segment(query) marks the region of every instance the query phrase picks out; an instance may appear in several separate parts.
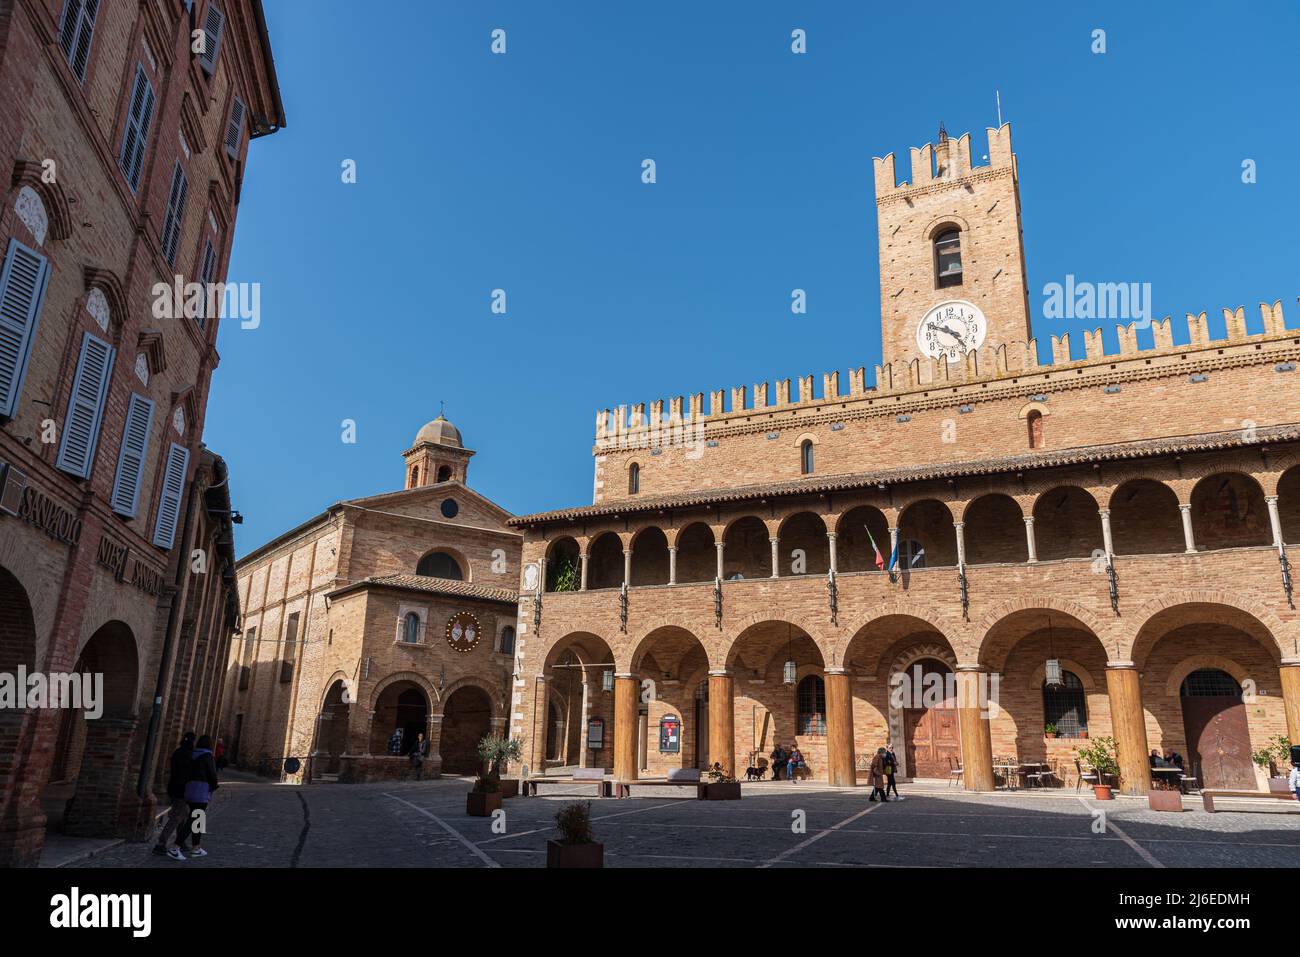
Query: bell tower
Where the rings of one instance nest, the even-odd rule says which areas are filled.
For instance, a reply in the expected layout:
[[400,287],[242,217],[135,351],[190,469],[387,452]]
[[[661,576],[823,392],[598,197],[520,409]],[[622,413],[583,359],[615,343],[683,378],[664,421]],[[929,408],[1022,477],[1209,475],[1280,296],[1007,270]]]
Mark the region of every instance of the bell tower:
[[417,434],[411,448],[403,453],[406,469],[404,489],[408,489],[451,481],[467,484],[468,460],[476,453],[464,448],[459,430],[440,413],[438,417],[422,427]]
[[896,184],[894,154],[874,159],[880,266],[883,363],[904,365],[914,359],[943,358],[958,364],[970,350],[1032,340],[1028,301],[1016,157],[1012,150],[1010,123],[987,131],[988,153],[983,164],[972,166],[969,133],[952,141],[941,124],[937,143],[911,149],[912,182]]

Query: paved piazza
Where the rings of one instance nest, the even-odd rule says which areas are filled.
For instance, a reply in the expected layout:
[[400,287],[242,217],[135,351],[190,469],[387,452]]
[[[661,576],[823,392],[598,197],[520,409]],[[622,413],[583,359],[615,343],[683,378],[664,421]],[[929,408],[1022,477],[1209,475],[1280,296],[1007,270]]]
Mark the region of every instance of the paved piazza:
[[[1293,808],[1205,813],[1193,797],[1182,815],[1152,812],[1140,801],[1098,802],[1070,791],[1045,794],[977,794],[913,788],[902,802],[867,804],[867,790],[841,791],[769,784],[747,786],[741,802],[702,802],[642,787],[634,799],[593,801],[593,827],[605,845],[606,867],[1126,867],[1294,867],[1300,858],[1300,812]],[[507,834],[493,833],[492,821],[464,814],[468,779],[446,778],[422,783],[295,786],[237,781],[224,784],[211,808],[206,860],[176,863],[152,855],[147,844],[121,844],[81,864],[87,867],[154,867],[188,869],[235,867],[544,867],[546,839],[554,836],[552,816],[571,795],[505,800]],[[1108,832],[1094,833],[1094,811],[1105,808]],[[806,812],[806,832],[795,835],[791,825],[796,811]]]

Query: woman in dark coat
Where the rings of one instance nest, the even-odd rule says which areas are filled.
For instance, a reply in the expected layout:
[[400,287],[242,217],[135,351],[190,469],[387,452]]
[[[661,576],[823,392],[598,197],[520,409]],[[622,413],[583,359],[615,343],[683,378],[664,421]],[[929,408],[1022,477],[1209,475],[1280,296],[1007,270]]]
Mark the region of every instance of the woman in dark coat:
[[[219,787],[218,774],[212,748],[212,738],[204,734],[198,740],[192,755],[189,777],[184,795],[189,807],[189,815],[183,825],[177,841],[182,847],[187,836],[191,839],[191,857],[207,857],[207,852],[200,847],[202,835],[206,830],[206,810],[214,791]],[[198,831],[193,828],[197,816],[205,822]]]
[[887,753],[884,748],[879,748],[870,766],[870,773],[873,789],[867,800],[871,803],[878,795],[882,804],[887,800],[885,788],[885,757]]

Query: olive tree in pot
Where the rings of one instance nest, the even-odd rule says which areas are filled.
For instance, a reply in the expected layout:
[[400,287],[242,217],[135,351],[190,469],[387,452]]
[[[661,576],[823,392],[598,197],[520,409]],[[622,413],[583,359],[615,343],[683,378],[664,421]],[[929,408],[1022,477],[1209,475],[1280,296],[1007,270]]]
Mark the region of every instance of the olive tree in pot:
[[741,798],[741,786],[738,780],[724,771],[720,763],[716,762],[707,772],[709,780],[703,786],[705,800],[737,800]]
[[547,868],[603,868],[603,844],[596,841],[591,827],[590,802],[577,802],[564,806],[554,817],[560,834],[559,840],[547,840]]
[[1265,781],[1268,791],[1272,793],[1285,793],[1289,791],[1288,780],[1278,769],[1290,760],[1290,739],[1286,736],[1276,736],[1268,741],[1265,748],[1252,753],[1253,762],[1260,768],[1258,777]]
[[1093,786],[1095,797],[1101,800],[1113,799],[1112,786],[1106,783],[1108,778],[1118,780],[1119,769],[1114,738],[1109,737],[1090,739],[1090,745],[1077,749],[1077,754],[1081,762],[1090,766],[1098,776],[1098,780]]
[[486,769],[485,774],[495,779],[498,784],[497,789],[503,798],[510,798],[518,795],[519,783],[517,779],[501,779],[502,771],[511,762],[519,761],[522,754],[521,742],[514,738],[508,738],[494,734],[485,735],[479,742],[477,752]]

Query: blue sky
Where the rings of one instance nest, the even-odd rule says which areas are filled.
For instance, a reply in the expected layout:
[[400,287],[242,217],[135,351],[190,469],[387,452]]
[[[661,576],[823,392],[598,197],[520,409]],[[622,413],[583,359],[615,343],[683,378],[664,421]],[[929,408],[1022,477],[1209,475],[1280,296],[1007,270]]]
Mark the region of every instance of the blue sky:
[[[871,159],[933,140],[940,120],[954,137],[970,130],[978,162],[999,90],[1019,161],[1031,308],[1039,341],[1089,322],[1042,319],[1043,285],[1065,278],[1151,283],[1156,317],[1206,310],[1221,330],[1221,308],[1243,304],[1256,324],[1259,300],[1283,299],[1289,325],[1300,325],[1296,227],[1300,196],[1295,37],[1300,34],[1300,6],[1279,0],[1242,7],[1218,3],[1005,3],[910,5],[854,2],[580,3],[266,0],[269,26],[288,118],[285,130],[251,144],[229,279],[262,284],[260,327],[223,322],[204,441],[229,461],[241,555],[340,499],[401,488],[401,452],[442,401],[474,450],[469,484],[515,513],[591,502],[593,417],[599,408],[866,365],[880,360],[877,252]],[[790,314],[791,289],[807,290],[808,314]],[[807,54],[790,52],[792,29],[807,31]],[[507,54],[490,53],[494,28],[506,30]],[[492,314],[491,290],[505,289],[507,314]],[[641,183],[642,159],[656,160],[657,183]],[[1257,183],[1241,183],[1242,160],[1256,161]],[[1091,53],[1093,29],[1106,30],[1106,54]],[[356,420],[356,444],[341,441],[343,419]],[[356,160],[357,183],[340,181],[345,159]]]

